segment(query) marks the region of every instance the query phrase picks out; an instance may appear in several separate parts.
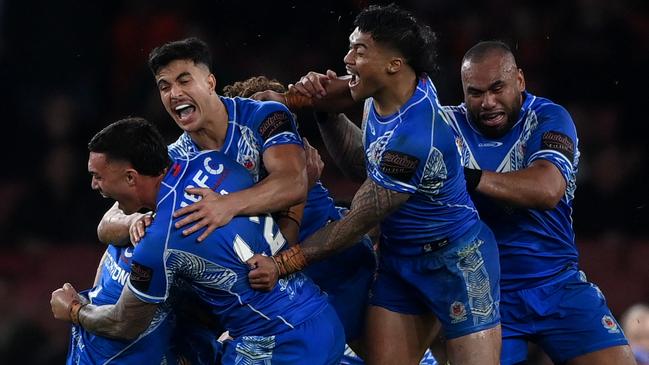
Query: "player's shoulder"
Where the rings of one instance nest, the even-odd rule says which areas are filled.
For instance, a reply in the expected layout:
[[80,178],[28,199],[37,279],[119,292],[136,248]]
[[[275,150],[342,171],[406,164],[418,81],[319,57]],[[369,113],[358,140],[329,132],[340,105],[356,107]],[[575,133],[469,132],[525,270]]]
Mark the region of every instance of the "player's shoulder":
[[247,119],[252,118],[258,120],[262,120],[273,113],[285,113],[290,114],[290,113],[286,106],[281,103],[273,101],[261,101],[248,98],[235,97],[230,99],[236,106],[237,112],[241,114],[239,116]]
[[547,98],[532,95],[528,93],[527,96],[533,98],[530,103],[529,109],[534,112],[541,122],[548,119],[563,119],[572,123],[572,119],[567,109],[560,105]]
[[442,105],[441,108],[442,112],[448,115],[452,115],[456,118],[464,118],[466,113],[466,108],[464,104],[459,104],[461,105]]

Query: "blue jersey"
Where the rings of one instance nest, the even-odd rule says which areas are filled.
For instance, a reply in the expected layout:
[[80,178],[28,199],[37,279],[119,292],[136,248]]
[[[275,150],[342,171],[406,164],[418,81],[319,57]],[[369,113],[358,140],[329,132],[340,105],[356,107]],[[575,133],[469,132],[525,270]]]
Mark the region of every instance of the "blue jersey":
[[[145,363],[156,364],[165,363],[172,359],[164,357],[169,345],[173,323],[168,305],[163,305],[158,308],[149,327],[136,340],[114,340],[90,333],[80,326],[76,325],[72,326],[71,342],[66,364],[103,364],[112,363],[140,365]],[[133,246],[119,247],[109,245],[102,263],[100,279],[96,286],[86,294],[92,305],[111,305],[117,302],[124,286],[129,278],[131,259],[133,255]]]
[[519,119],[509,132],[500,138],[492,139],[482,135],[471,123],[465,106],[445,107],[449,122],[457,134],[457,144],[465,167],[504,173],[524,169],[537,160],[546,160],[555,165],[566,180],[566,191],[556,208],[549,210],[528,209],[513,207],[476,194],[474,198],[482,218],[493,230],[499,245],[501,261],[501,287],[506,290],[516,290],[541,285],[564,269],[577,266],[577,253],[572,225],[572,201],[575,193],[577,168],[579,157],[578,140],[574,124],[568,112],[562,107],[546,99],[525,92]]
[[[229,119],[225,142],[221,152],[246,168],[253,176],[255,183],[267,175],[263,165],[262,155],[267,148],[275,145],[292,144],[303,145],[292,115],[284,105],[276,102],[263,102],[245,98],[232,98],[220,97],[227,110]],[[315,186],[309,190],[303,216],[303,223],[301,227],[299,239],[302,240],[323,226],[329,221],[340,218],[327,190],[319,181]],[[179,157],[189,153],[200,152],[199,148],[187,133],[183,133],[178,140],[169,146],[169,153],[172,158]]]
[[[265,150],[272,146],[286,144],[294,144],[302,146],[302,142],[292,115],[283,104],[270,101],[261,101],[245,98],[234,98],[220,97],[226,109],[228,116],[228,125],[224,145],[219,151],[234,160],[247,169],[253,177],[255,183],[264,178],[267,174],[263,164],[262,156]],[[182,157],[188,153],[195,153],[201,150],[186,132],[180,136],[178,140],[169,146],[169,153],[172,158]]]
[[161,184],[157,199],[156,216],[147,233],[134,252],[129,287],[137,297],[146,302],[161,303],[167,299],[170,286],[177,277],[189,282],[202,300],[209,304],[225,329],[235,338],[243,335],[270,336],[289,330],[322,312],[327,306],[326,298],[308,278],[300,273],[281,279],[271,292],[254,291],[249,285],[247,260],[255,253],[271,256],[285,247],[285,240],[270,216],[236,217],[229,223],[214,232],[200,244],[195,241],[201,231],[186,237],[172,225],[178,220],[172,217],[173,211],[197,201],[197,197],[184,193],[187,187],[208,187],[222,194],[249,188],[253,183],[252,178],[242,167],[219,152],[207,151],[196,154],[189,154],[181,159],[176,159]]
[[443,119],[435,88],[428,77],[420,79],[413,95],[395,114],[385,117],[379,116],[375,109],[372,97],[366,101],[363,123],[364,145],[366,152],[367,175],[380,186],[398,192],[411,194],[409,200],[381,223],[381,249],[408,256],[422,254],[422,249],[432,251],[462,236],[479,220],[477,212],[466,190],[463,171],[454,141],[453,132]]

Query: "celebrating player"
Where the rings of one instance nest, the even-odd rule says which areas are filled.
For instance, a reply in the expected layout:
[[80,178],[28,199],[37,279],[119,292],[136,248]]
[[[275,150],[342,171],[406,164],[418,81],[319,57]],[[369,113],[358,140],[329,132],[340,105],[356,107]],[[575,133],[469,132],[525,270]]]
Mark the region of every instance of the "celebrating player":
[[[347,175],[367,177],[354,197],[349,213],[339,221],[331,223],[294,247],[275,256],[273,261],[257,254],[252,261],[260,266],[249,274],[253,287],[266,288],[280,276],[286,275],[351,244],[376,224],[381,227],[380,260],[377,278],[372,288],[366,333],[369,364],[417,364],[430,343],[435,317],[439,318],[445,331],[450,361],[461,364],[498,364],[500,355],[499,274],[498,253],[493,234],[480,220],[466,190],[463,171],[451,128],[444,122],[434,85],[425,74],[434,68],[434,35],[428,27],[421,24],[409,13],[393,6],[372,6],[361,12],[355,20],[356,28],[350,36],[350,47],[344,61],[351,78],[347,87],[354,101],[366,101],[362,132],[341,113],[319,123],[327,146],[337,160],[352,160],[346,166],[357,169]],[[323,85],[332,82],[333,72],[326,75],[310,73],[293,88],[309,97],[325,91]]]
[[445,107],[449,122],[456,132],[468,185],[482,218],[493,230],[499,245],[501,261],[501,318],[503,329],[502,364],[524,363],[527,358],[528,341],[536,342],[557,363],[578,364],[633,364],[633,358],[624,335],[608,308],[602,292],[594,284],[587,282],[584,273],[578,270],[578,257],[571,217],[579,155],[577,134],[573,121],[565,109],[547,99],[532,95],[525,90],[525,79],[509,47],[501,41],[480,42],[467,52],[462,61],[461,72],[465,103],[456,107]]
[[209,304],[213,312],[234,339],[225,349],[223,364],[230,364],[270,358],[281,364],[336,364],[342,355],[344,344],[342,327],[335,313],[317,287],[305,275],[299,274],[286,278],[270,294],[252,290],[247,282],[248,265],[246,261],[255,253],[273,254],[284,249],[285,240],[270,216],[236,217],[199,245],[194,242],[201,231],[188,235],[173,227],[178,219],[173,217],[173,211],[198,199],[185,191],[191,187],[209,188],[226,195],[252,186],[252,178],[242,167],[216,151],[192,154],[170,161],[163,139],[154,127],[143,119],[133,118],[113,123],[94,136],[89,145],[90,153],[88,167],[92,177],[92,186],[104,196],[115,199],[126,214],[145,208],[156,211],[155,219],[133,253],[130,278],[115,305],[95,305],[82,302],[74,289],[67,285],[52,294],[52,308],[55,318],[70,321],[93,333],[110,338],[137,339],[155,324],[155,314],[168,298],[171,285],[178,279],[187,280],[202,300]]

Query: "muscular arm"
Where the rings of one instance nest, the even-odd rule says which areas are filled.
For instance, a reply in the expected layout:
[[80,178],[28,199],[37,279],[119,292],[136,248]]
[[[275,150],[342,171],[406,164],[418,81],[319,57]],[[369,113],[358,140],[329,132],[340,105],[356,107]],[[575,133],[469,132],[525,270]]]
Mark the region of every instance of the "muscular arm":
[[336,164],[343,172],[347,177],[356,181],[362,181],[366,178],[365,161],[365,153],[362,141],[362,131],[343,114],[328,114],[326,121],[320,121],[317,123],[324,142],[329,152]]
[[286,275],[300,270],[309,262],[322,260],[338,251],[349,247],[359,240],[362,236],[408,200],[410,195],[406,193],[400,193],[381,187],[368,178],[362,185],[354,196],[350,210],[341,220],[331,223],[317,231],[300,244],[283,251],[272,258],[257,254],[247,261],[251,269],[248,275],[250,285],[253,289],[265,291],[271,290],[277,282],[280,275]]
[[566,191],[566,181],[557,167],[549,161],[541,160],[536,160],[527,168],[517,171],[502,173],[484,171],[477,186],[476,191],[488,197],[520,207],[544,210],[554,209]]
[[350,210],[342,219],[331,223],[316,232],[301,243],[302,250],[306,258],[307,262],[318,261],[329,256],[337,251],[347,248],[360,240],[362,236],[379,223],[387,216],[396,210],[409,199],[410,194],[397,192],[381,187],[368,177],[361,186],[353,198]]
[[123,247],[130,244],[129,233],[129,229],[132,223],[140,218],[144,214],[136,213],[129,215],[124,214],[122,210],[118,208],[118,203],[116,202],[104,215],[97,228],[97,234],[100,241],[105,244],[112,244],[119,247]]
[[157,304],[146,303],[139,300],[131,291],[127,286],[125,286],[117,303],[113,305],[105,305],[101,306],[87,305],[82,308],[79,313],[79,323],[87,330],[95,334],[110,338],[131,340],[137,338],[149,325],[157,308]]
[[226,195],[226,198],[232,200],[234,205],[238,210],[235,215],[255,215],[278,211],[306,201],[307,191],[307,176],[305,166],[305,158],[304,149],[298,145],[289,144],[270,147],[263,152],[263,163],[269,175],[248,189]]

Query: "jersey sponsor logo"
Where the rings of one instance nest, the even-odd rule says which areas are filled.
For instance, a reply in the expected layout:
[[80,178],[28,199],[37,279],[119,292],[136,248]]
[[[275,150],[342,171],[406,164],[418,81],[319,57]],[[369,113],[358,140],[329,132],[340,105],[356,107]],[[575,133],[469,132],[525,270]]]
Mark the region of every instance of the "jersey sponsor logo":
[[503,145],[503,143],[501,142],[492,141],[490,142],[483,142],[478,144],[478,147],[499,147]]
[[548,149],[556,151],[564,155],[569,161],[573,161],[574,157],[574,143],[572,139],[568,136],[562,133],[554,131],[549,131],[542,134],[541,149]]
[[130,281],[132,286],[139,291],[146,292],[149,288],[152,279],[153,269],[139,263],[134,260],[131,267]]
[[[124,286],[129,276],[129,274],[126,270],[119,266],[119,265],[111,255],[107,255],[105,262],[104,260],[104,265],[106,272],[112,280],[118,282],[120,286]],[[128,264],[128,260],[124,258],[120,257],[125,264]]]
[[292,130],[291,119],[290,115],[284,111],[276,111],[267,116],[260,126],[258,130],[264,141],[268,139],[273,136],[283,132],[288,132]]
[[610,316],[608,315],[604,315],[601,320],[601,322],[605,329],[607,329],[609,333],[613,334],[615,333],[619,333],[620,331],[616,321]]
[[451,323],[458,323],[466,320],[467,318],[467,314],[465,306],[462,302],[456,301],[451,304],[449,312],[449,316],[451,317]]
[[404,153],[388,150],[383,153],[380,164],[380,170],[387,175],[401,181],[409,181],[415,173],[419,164],[419,159]]

